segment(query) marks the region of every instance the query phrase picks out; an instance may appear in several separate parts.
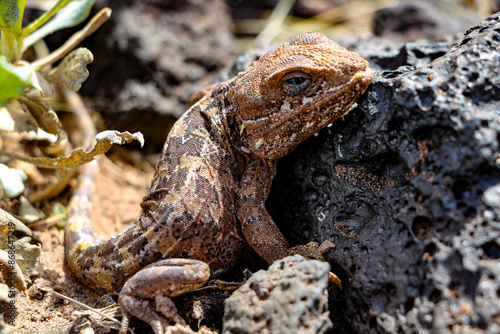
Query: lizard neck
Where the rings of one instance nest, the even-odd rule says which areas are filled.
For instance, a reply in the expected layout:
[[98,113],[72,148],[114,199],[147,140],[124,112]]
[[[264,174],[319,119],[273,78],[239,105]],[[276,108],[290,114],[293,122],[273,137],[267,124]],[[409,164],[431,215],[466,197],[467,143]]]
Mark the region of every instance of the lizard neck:
[[231,98],[232,91],[234,90],[235,80],[222,83],[214,87],[210,93],[198,102],[200,108],[199,112],[203,116],[208,127],[212,130],[211,132],[219,143],[227,143],[226,149],[238,160],[251,161],[257,158],[246,148],[241,138],[243,131],[239,121],[238,123],[237,111],[232,103]]

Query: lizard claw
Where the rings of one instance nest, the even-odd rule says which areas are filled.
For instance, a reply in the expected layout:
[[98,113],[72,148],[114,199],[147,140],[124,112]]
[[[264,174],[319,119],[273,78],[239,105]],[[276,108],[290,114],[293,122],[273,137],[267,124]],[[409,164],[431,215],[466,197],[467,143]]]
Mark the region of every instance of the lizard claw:
[[[314,259],[322,261],[325,261],[322,254],[327,250],[333,246],[329,245],[324,245],[327,243],[325,242],[320,246],[315,242],[310,242],[305,245],[301,245],[290,248],[287,252],[287,256],[292,255],[298,254],[303,256],[309,259]],[[329,272],[329,281],[335,284],[342,290],[342,283],[340,279],[335,273]]]
[[343,289],[342,284],[342,282],[339,277],[335,274],[331,272],[329,272],[329,281],[337,285],[340,289],[341,290]]

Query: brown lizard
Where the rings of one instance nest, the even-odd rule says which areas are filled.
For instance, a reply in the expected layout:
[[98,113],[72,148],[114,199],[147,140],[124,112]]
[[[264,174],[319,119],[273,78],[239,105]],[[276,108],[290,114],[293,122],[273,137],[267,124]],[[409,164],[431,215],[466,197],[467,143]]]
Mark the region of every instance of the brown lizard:
[[319,33],[304,33],[263,56],[231,80],[216,85],[178,120],[169,134],[157,165],[152,185],[141,203],[142,211],[135,224],[111,239],[98,241],[90,226],[90,196],[95,165],[89,164],[81,177],[82,185],[73,197],[65,235],[66,258],[70,269],[80,281],[99,292],[119,293],[118,301],[123,313],[121,334],[125,334],[131,316],[135,316],[150,324],[155,334],[162,334],[169,320],[184,323],[170,298],[200,287],[211,277],[218,277],[233,267],[247,242],[268,264],[289,255],[300,254],[310,258],[323,259],[318,249],[310,245],[290,247],[266,210],[265,204],[276,169],[276,160],[292,151],[298,144],[349,111],[371,82],[373,74],[366,61],[359,55],[343,48]]

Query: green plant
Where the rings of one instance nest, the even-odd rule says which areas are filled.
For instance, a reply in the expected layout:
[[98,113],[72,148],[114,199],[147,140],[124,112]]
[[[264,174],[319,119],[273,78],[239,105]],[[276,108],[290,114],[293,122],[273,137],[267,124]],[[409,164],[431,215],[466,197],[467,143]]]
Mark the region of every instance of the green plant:
[[[73,26],[82,22],[87,18],[93,5],[96,0],[58,0],[52,7],[26,26],[22,28],[22,18],[27,0],[0,0],[0,156],[24,161],[45,169],[65,169],[70,171],[56,171],[52,184],[47,184],[41,192],[31,194],[30,201],[36,201],[57,195],[75,174],[71,168],[90,161],[96,155],[105,153],[114,144],[121,144],[136,139],[142,142],[142,134],[121,133],[114,131],[106,131],[97,135],[93,123],[88,121],[89,116],[75,111],[75,125],[83,135],[78,142],[70,142],[57,114],[51,106],[51,98],[58,97],[66,101],[80,106],[71,109],[85,109],[76,93],[88,76],[87,64],[93,61],[93,54],[86,48],[73,49],[84,39],[104,23],[110,16],[111,12],[110,8],[104,8],[91,19],[84,28],[73,35],[61,46],[49,54],[45,54],[32,61],[22,60],[22,56],[28,48],[36,43],[43,43],[42,39],[55,31]],[[34,157],[22,152],[32,151],[32,145],[39,145]],[[55,68],[51,68],[52,64],[62,59]],[[94,141],[98,142],[92,147]]]
[[15,68],[20,66],[10,66],[20,60],[26,49],[46,36],[58,30],[70,27],[80,23],[86,19],[95,1],[96,0],[60,0],[49,10],[25,27],[22,27],[22,19],[26,3],[26,0],[1,0],[0,6],[0,106],[4,104],[9,98],[21,96],[24,88],[30,83],[28,75],[41,68],[24,64],[23,68]]

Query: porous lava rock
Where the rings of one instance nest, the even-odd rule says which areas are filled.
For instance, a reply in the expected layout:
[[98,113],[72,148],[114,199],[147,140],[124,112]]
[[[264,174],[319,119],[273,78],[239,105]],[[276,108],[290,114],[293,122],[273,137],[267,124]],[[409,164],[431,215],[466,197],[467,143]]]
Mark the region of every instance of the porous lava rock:
[[260,270],[250,277],[246,283],[232,294],[225,302],[223,334],[287,334],[292,333],[315,334],[327,333],[332,326],[329,318],[327,293],[329,265],[325,262],[314,260],[307,260],[298,254],[276,261],[266,270]]
[[346,116],[299,146],[297,150],[281,161],[267,205],[273,217],[292,244],[303,244],[309,241],[331,240],[336,247],[326,255],[334,271],[343,278],[344,290],[332,296],[330,312],[340,317],[335,329],[336,333],[500,333],[500,164],[499,144],[500,138],[500,14],[495,14],[466,32],[463,39],[445,53],[423,54],[420,58],[434,61],[410,64],[404,59],[388,55],[399,62],[393,70],[380,56],[374,61],[384,64],[385,70],[377,71],[373,83],[358,102],[358,106]]

